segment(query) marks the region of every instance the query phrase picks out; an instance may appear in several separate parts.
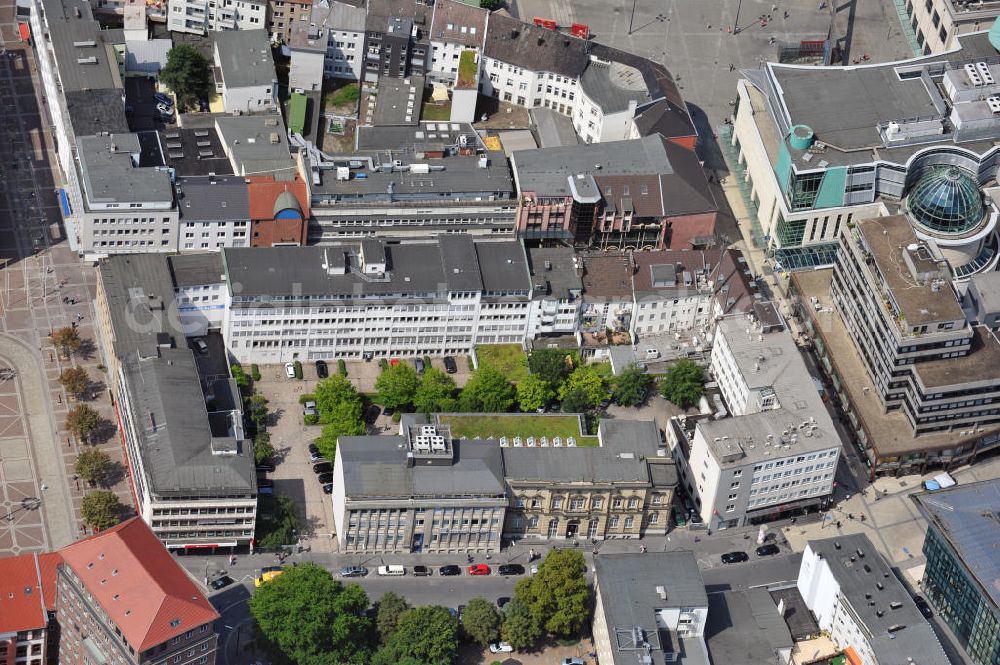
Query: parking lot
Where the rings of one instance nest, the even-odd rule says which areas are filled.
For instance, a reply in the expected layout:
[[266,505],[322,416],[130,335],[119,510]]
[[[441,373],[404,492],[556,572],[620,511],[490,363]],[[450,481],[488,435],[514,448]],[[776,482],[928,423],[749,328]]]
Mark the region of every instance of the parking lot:
[[166,126],[157,107],[158,102],[154,95],[156,91],[154,82],[149,78],[142,76],[131,76],[124,79],[126,98],[126,109],[129,125],[133,132],[142,132],[153,130],[161,130]]

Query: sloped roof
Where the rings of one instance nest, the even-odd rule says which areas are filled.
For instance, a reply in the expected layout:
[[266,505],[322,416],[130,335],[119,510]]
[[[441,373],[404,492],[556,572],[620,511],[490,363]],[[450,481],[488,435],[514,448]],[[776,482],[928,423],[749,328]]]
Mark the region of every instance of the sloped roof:
[[4,570],[0,578],[0,633],[13,633],[21,631],[43,629],[47,623],[46,608],[42,584],[40,579],[39,556],[34,553],[0,559],[0,569]]
[[589,61],[588,52],[588,43],[584,40],[519,21],[500,10],[491,14],[484,48],[485,56],[533,71],[546,71],[577,79],[582,75]]
[[304,220],[309,218],[309,203],[306,185],[297,177],[292,181],[275,181],[269,176],[251,176],[249,187],[249,211],[251,220],[262,220],[273,219],[276,213],[288,206],[284,205],[278,206],[279,199],[288,204],[288,197],[283,194],[293,195],[297,202],[296,208],[302,212]]
[[141,652],[197,627],[214,621],[219,615],[194,583],[142,520],[136,517],[103,532],[72,544],[60,551],[64,560],[114,624],[119,627],[128,643]]

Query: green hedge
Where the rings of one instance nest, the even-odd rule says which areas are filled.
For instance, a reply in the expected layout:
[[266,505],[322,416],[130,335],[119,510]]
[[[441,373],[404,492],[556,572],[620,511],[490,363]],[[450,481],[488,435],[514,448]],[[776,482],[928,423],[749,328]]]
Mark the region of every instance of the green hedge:
[[299,396],[298,401],[300,405],[304,405],[308,401],[314,401],[315,403],[316,398],[316,394],[306,393],[308,394],[303,394]]
[[348,375],[346,363],[342,358],[337,361],[338,372],[341,376],[346,378]]
[[302,363],[296,359],[293,363],[295,378],[301,380],[303,377],[303,372]]
[[257,364],[251,364],[251,375],[252,379],[256,382],[261,380],[261,374],[259,368]]

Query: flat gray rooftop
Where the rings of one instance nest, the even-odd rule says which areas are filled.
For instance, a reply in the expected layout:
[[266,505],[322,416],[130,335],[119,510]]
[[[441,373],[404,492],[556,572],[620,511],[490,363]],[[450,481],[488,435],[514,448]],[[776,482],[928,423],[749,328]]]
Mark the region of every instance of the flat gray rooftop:
[[715,593],[710,596],[705,633],[707,647],[713,663],[773,663],[778,649],[790,649],[794,643],[787,625],[777,610],[777,606],[765,588],[753,588],[745,590]]
[[165,171],[150,167],[138,167],[133,164],[131,154],[139,154],[138,137],[134,134],[119,134],[117,135],[76,137],[80,168],[87,199],[90,204],[119,202],[124,203],[169,203],[173,201],[173,193],[169,174]]
[[266,30],[259,30],[227,30],[215,31],[213,35],[216,52],[218,56],[218,65],[222,71],[224,82],[227,88],[269,86],[277,80],[269,39]]
[[583,287],[581,274],[577,270],[573,260],[576,254],[571,247],[549,247],[547,248],[527,248],[527,252],[531,271],[533,286],[543,285],[543,290],[540,294],[536,288],[536,296],[563,299],[580,296]]
[[919,493],[910,495],[930,523],[948,543],[980,587],[991,599],[995,610],[1000,606],[1000,480],[995,479],[958,486],[932,493]]
[[249,220],[249,189],[244,177],[228,176],[198,176],[194,177],[177,177],[176,187],[182,227],[186,221]]
[[114,52],[114,46],[124,46],[124,33],[120,30],[102,30],[99,23],[95,20],[89,3],[81,0],[44,0],[42,4],[49,30],[49,39],[56,56],[59,78],[64,92],[122,87]]
[[[472,197],[481,199],[492,195],[501,198],[510,198],[514,192],[514,184],[509,166],[502,153],[489,153],[486,168],[481,168],[479,156],[453,156],[442,159],[424,159],[419,162],[435,169],[424,173],[417,173],[410,170],[395,170],[391,164],[386,166],[387,171],[379,170],[378,159],[374,171],[352,169],[350,180],[337,180],[333,170],[324,172],[321,184],[312,186],[313,195],[333,197],[345,201],[400,201],[433,198],[436,202],[443,198]],[[411,167],[417,161],[407,164]]]
[[424,94],[424,76],[413,75],[405,79],[383,76],[379,78],[377,95],[375,99],[375,106],[373,120],[374,126],[415,125],[419,122]]
[[276,180],[293,180],[298,169],[290,154],[284,124],[280,114],[275,114],[232,116],[215,116],[215,123],[220,139],[237,175],[256,175],[262,173],[273,174]]
[[916,665],[934,665],[950,662],[932,628],[919,611],[908,591],[894,574],[877,549],[864,534],[851,534],[820,540],[810,540],[807,545],[822,557],[838,584],[840,597],[848,601],[858,621],[863,627],[878,663],[912,663]]

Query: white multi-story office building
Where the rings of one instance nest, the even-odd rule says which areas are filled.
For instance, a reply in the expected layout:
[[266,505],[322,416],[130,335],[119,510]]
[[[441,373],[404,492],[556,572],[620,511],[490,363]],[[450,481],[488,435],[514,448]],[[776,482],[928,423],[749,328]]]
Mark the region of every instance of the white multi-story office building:
[[237,31],[226,31],[215,35],[213,55],[217,73],[216,88],[222,97],[225,111],[229,113],[254,113],[274,111],[277,107],[278,82],[267,33],[263,28]]
[[932,628],[918,610],[908,592],[868,537],[862,534],[852,534],[808,542],[804,551],[796,584],[799,592],[822,630],[827,632],[836,645],[847,652],[848,660],[865,665],[933,665],[950,662]]
[[699,420],[694,428],[675,419],[668,430],[668,437],[675,450],[682,482],[689,491],[703,520],[714,529],[738,527],[821,506],[831,493],[842,443],[791,334],[771,302],[754,305],[752,313],[725,317],[718,322],[712,352],[711,368],[731,417]]
[[527,248],[532,284],[532,306],[530,310],[528,330],[529,339],[541,336],[574,334],[578,328],[582,303],[583,286],[581,272],[573,249],[565,247]]
[[181,251],[199,251],[216,250],[226,247],[250,247],[250,236],[249,187],[245,178],[233,176],[189,176],[177,178],[175,183],[176,193],[180,215],[177,248]]
[[229,30],[267,29],[267,21],[268,5],[266,1],[246,0],[169,0],[167,16],[168,30],[173,31],[204,35],[208,33]]
[[156,252],[171,252],[177,249],[178,210],[174,204],[174,194],[169,172],[164,167],[140,167],[140,146],[137,134],[126,133],[76,137],[82,201],[78,232],[79,250],[86,255],[96,257],[119,253]]
[[467,235],[446,235],[431,241],[388,245],[377,239],[326,246],[225,249],[224,257],[229,293],[224,334],[229,352],[242,362],[272,363],[316,359],[468,354],[476,344],[524,343],[531,306],[531,285],[524,248],[518,241],[475,241]]
[[334,0],[312,5],[310,21],[298,21],[293,25],[289,45],[291,52],[291,62],[289,84],[294,91],[320,91],[324,78],[360,80],[363,67],[366,10],[364,6],[356,6]]
[[[257,491],[252,444],[244,435],[238,387],[228,374],[226,358],[222,349],[207,353],[196,363],[193,350],[187,346],[186,335],[201,329],[184,330],[183,319],[191,315],[180,310],[174,293],[191,289],[190,281],[175,282],[173,276],[182,266],[170,265],[174,258],[151,254],[108,258],[101,264],[96,299],[99,343],[108,368],[109,386],[113,394],[138,514],[168,548],[182,550],[248,547],[254,535]],[[190,264],[196,257],[183,257],[188,280],[200,272],[211,273],[218,256],[199,266]],[[197,364],[214,369],[202,375]]]

